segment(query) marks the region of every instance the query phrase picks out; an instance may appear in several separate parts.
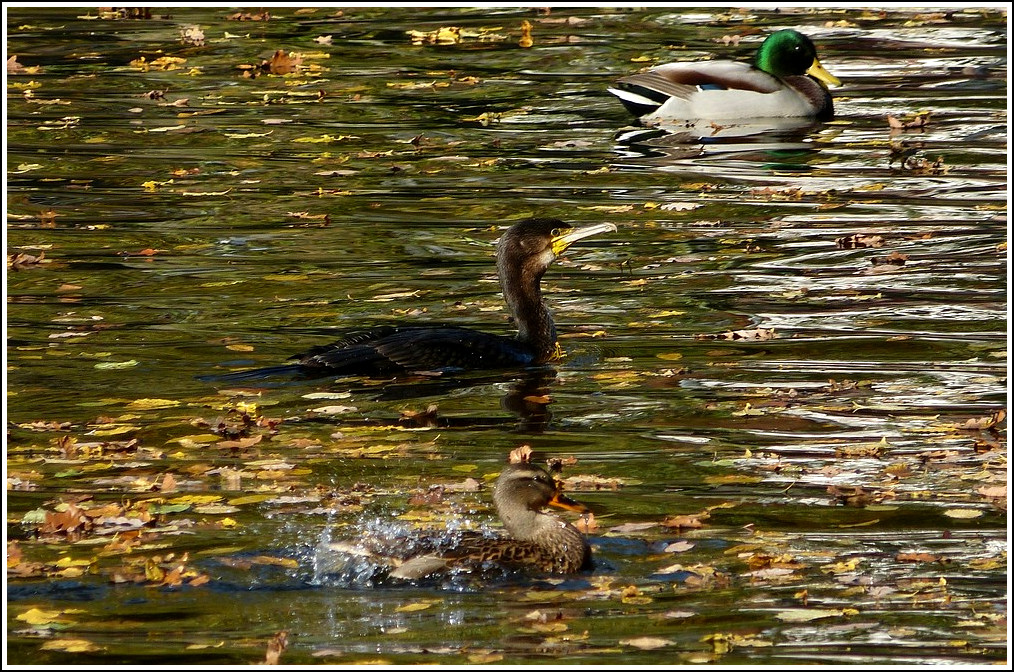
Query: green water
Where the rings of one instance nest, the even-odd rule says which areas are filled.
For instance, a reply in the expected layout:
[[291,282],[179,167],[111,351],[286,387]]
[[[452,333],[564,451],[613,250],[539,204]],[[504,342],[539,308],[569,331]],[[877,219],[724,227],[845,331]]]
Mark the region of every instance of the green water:
[[[97,9],[9,7],[6,52],[24,66],[7,77],[7,540],[7,662],[14,664],[243,664],[263,661],[272,636],[288,633],[281,663],[642,664],[986,664],[1006,660],[1007,539],[1005,422],[989,420],[1007,405],[1007,16],[998,9],[935,11],[652,9],[277,8],[266,21],[229,18],[262,9],[169,7],[146,19],[99,17]],[[276,363],[349,329],[388,323],[449,323],[509,334],[491,255],[502,226],[531,215],[616,224],[617,231],[581,241],[543,279],[567,357],[548,371],[425,379],[220,382],[213,376]],[[594,572],[573,577],[461,577],[415,586],[376,585],[347,567],[326,543],[413,528],[497,527],[488,489],[510,450],[529,443],[539,459],[564,458],[567,492],[594,509]],[[751,55],[765,30],[792,26],[813,37],[825,67],[840,78],[835,121],[738,137],[625,139],[633,122],[606,89],[617,77],[658,61]],[[298,72],[281,75],[258,67],[279,50],[301,54]],[[410,30],[433,35],[448,26],[463,27],[459,43],[413,44]],[[892,134],[887,119],[931,111],[926,128]],[[57,524],[70,503],[92,513],[81,530]],[[835,244],[854,235],[881,237],[874,248]],[[524,19],[533,24],[531,48],[518,46]],[[403,420],[436,405],[434,423]],[[664,525],[689,515],[695,526]]]

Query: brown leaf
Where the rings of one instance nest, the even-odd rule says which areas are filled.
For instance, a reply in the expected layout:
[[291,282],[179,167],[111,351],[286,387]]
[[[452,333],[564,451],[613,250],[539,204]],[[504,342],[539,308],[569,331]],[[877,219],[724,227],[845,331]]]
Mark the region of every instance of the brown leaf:
[[7,548],[7,567],[9,568],[16,567],[21,562],[23,555],[20,546],[16,540],[8,541]]
[[46,512],[44,525],[39,530],[41,534],[55,534],[60,533],[70,536],[86,531],[92,527],[91,521],[83,509],[72,503],[67,505],[67,510],[60,512]]
[[574,527],[583,533],[588,534],[596,531],[599,527],[593,513],[587,512],[581,516],[581,518],[574,523]]
[[399,420],[399,424],[403,426],[414,427],[437,427],[441,425],[437,412],[438,406],[435,404],[430,404],[424,411],[402,410]]
[[1006,499],[1007,497],[1008,488],[1006,484],[993,486],[982,486],[976,489],[975,492],[985,497],[993,499]]
[[7,257],[7,263],[9,268],[15,271],[19,271],[38,266],[43,263],[48,263],[45,259],[45,253],[43,252],[36,256],[21,252]]
[[17,62],[17,55],[11,55],[7,60],[7,74],[19,74],[25,69],[24,66]]
[[508,462],[511,464],[529,463],[531,460],[532,450],[529,445],[523,445],[511,451],[509,455]]
[[253,13],[239,12],[226,16],[226,20],[241,21],[268,21],[270,18],[270,14],[266,11],[258,13]]
[[893,251],[884,257],[871,257],[870,261],[875,265],[893,265],[900,266],[904,265],[909,258],[908,255],[903,254],[896,251]]
[[159,488],[159,491],[165,493],[175,491],[177,487],[176,478],[170,473],[166,473],[164,476]]
[[240,449],[247,448],[257,444],[264,438],[262,434],[257,436],[232,440],[222,441],[214,445],[219,448]]
[[275,665],[279,664],[279,660],[281,655],[287,647],[287,631],[281,631],[274,636],[269,642],[267,646],[266,656],[264,663],[270,665]]
[[294,53],[288,53],[280,49],[275,52],[270,60],[262,62],[261,69],[266,70],[272,74],[279,75],[289,74],[297,71],[302,63],[302,57]]
[[843,249],[853,249],[871,247],[877,248],[882,247],[884,243],[884,239],[880,235],[858,234],[852,234],[854,235],[838,238],[835,242],[836,247]]
[[909,121],[903,121],[890,114],[887,115],[887,120],[891,129],[898,130],[921,129],[925,127],[928,123],[932,113],[928,112],[927,113],[918,115]]
[[851,506],[862,507],[877,501],[877,497],[858,486],[849,488],[832,485],[827,488],[828,494],[834,497],[840,502],[846,505]]
[[991,429],[1003,421],[1007,415],[1005,409],[999,409],[989,416],[971,419],[963,423],[956,425],[956,428],[960,430],[976,430]]
[[703,521],[709,518],[710,514],[706,512],[697,514],[668,516],[661,521],[662,526],[679,529],[697,529],[703,527]]
[[937,562],[941,560],[940,557],[929,553],[921,552],[905,552],[896,554],[895,559],[899,562]]

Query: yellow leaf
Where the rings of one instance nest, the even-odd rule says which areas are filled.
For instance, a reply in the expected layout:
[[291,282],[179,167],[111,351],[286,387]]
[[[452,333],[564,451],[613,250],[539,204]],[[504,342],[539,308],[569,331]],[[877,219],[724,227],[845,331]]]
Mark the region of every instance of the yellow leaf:
[[595,206],[578,206],[578,209],[587,210],[591,210],[612,213],[622,213],[631,211],[636,207],[633,205],[599,205]]
[[170,503],[177,504],[203,504],[217,502],[223,499],[223,497],[219,495],[186,495],[169,500]]
[[41,645],[41,650],[51,650],[62,651],[72,653],[80,653],[96,651],[101,648],[87,640],[79,639],[59,639],[47,641]]
[[143,398],[139,399],[136,399],[128,403],[127,407],[131,408],[150,409],[166,408],[176,406],[180,404],[179,401],[167,399],[149,398]]
[[199,434],[197,435],[190,435],[171,439],[166,443],[171,443],[175,442],[188,447],[194,447],[200,445],[205,445],[210,443],[214,443],[220,440],[220,436],[212,434]]
[[165,577],[165,572],[150,558],[146,560],[145,569],[145,576],[147,580],[156,583],[161,583]]
[[292,558],[284,558],[269,556],[258,556],[252,559],[252,562],[256,564],[278,566],[291,568],[295,568],[299,566],[299,561]]
[[17,619],[25,622],[31,625],[41,625],[53,622],[61,616],[62,612],[58,611],[47,611],[36,608],[32,608],[16,617]]
[[61,558],[55,564],[55,566],[60,568],[89,566],[92,562],[90,560],[82,559],[76,560],[66,556]]
[[94,365],[95,369],[109,370],[124,369],[133,367],[138,365],[138,361],[132,359],[122,362],[101,362]]
[[973,509],[951,509],[944,511],[944,515],[952,518],[963,519],[971,519],[979,517],[983,515],[982,511]]
[[417,602],[406,605],[402,605],[395,608],[395,612],[412,612],[424,610],[429,608],[433,605],[431,603]]
[[89,434],[93,436],[111,436],[123,434],[135,431],[140,429],[140,427],[131,425],[121,425],[112,427],[92,430]]
[[239,497],[228,501],[228,505],[238,506],[265,501],[274,497],[274,494],[258,494],[256,495],[251,495]]

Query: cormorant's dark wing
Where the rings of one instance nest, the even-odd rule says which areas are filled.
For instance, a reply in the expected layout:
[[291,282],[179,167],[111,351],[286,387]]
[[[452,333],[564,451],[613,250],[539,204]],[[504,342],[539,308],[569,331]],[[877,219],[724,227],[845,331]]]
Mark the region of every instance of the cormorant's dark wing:
[[330,345],[316,348],[297,359],[305,367],[323,367],[338,372],[352,374],[384,374],[402,371],[433,371],[502,368],[526,366],[534,359],[533,352],[514,339],[458,327],[388,327],[354,334]]

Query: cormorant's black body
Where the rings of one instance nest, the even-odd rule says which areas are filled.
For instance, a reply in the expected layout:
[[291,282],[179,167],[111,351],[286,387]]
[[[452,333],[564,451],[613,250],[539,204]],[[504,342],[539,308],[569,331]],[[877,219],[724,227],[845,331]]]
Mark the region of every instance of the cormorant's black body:
[[351,375],[390,375],[408,371],[417,372],[523,367],[533,364],[536,358],[531,348],[513,338],[486,333],[466,328],[413,326],[386,326],[351,334],[340,340],[324,346],[318,346],[294,358],[306,369],[319,369],[321,373]]

